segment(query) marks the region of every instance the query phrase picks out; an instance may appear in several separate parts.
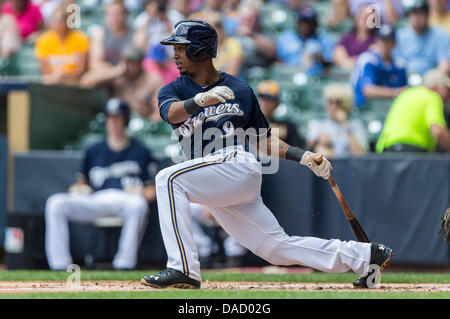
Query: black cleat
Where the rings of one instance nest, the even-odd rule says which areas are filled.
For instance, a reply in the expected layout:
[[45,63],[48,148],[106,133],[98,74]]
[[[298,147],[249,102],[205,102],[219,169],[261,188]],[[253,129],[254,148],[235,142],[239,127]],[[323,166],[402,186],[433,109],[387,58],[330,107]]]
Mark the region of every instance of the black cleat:
[[[378,265],[380,272],[387,266],[391,259],[393,255],[392,249],[381,244],[375,243],[371,243],[371,256],[370,265]],[[367,276],[358,278],[353,282],[353,286],[357,288],[370,288],[367,282],[369,276],[370,276],[376,271],[372,269]],[[372,280],[372,284],[375,284],[376,280]],[[376,277],[373,278],[376,279]]]
[[167,268],[167,269],[155,275],[144,276],[141,280],[141,284],[148,286],[161,289],[168,288],[193,289],[199,289],[201,286],[201,282],[190,278],[179,271],[171,268]]

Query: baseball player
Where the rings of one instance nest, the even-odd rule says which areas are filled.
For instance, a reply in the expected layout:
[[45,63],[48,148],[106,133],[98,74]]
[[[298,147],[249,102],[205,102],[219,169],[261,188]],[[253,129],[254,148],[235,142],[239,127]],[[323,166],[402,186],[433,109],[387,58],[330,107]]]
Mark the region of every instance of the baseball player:
[[91,223],[97,218],[103,216],[119,216],[123,218],[124,222],[121,233],[118,251],[113,260],[113,268],[118,269],[132,269],[136,266],[138,248],[146,223],[148,212],[148,202],[155,200],[155,188],[152,175],[148,171],[154,161],[146,147],[137,141],[127,137],[126,130],[130,115],[130,111],[128,105],[116,98],[108,100],[105,111],[107,135],[106,139],[91,146],[86,152],[78,176],[77,183],[71,186],[68,193],[60,193],[50,196],[47,201],[45,209],[46,227],[46,252],[49,265],[52,270],[65,270],[72,260],[69,250],[69,221],[84,223]]
[[286,234],[269,209],[264,205],[260,194],[262,166],[253,153],[255,148],[270,155],[295,161],[310,168],[317,176],[327,179],[332,168],[330,163],[325,157],[319,166],[316,161],[322,156],[289,145],[272,136],[270,127],[261,110],[254,92],[247,84],[228,74],[215,70],[212,61],[217,51],[217,34],[213,27],[203,21],[189,19],[178,22],[174,27],[172,36],[162,41],[162,45],[172,45],[174,49],[174,60],[181,74],[179,78],[161,89],[158,98],[161,117],[173,127],[188,160],[161,170],[155,178],[161,231],[168,257],[167,269],[155,275],[143,276],[142,284],[157,288],[201,288],[201,278],[197,250],[192,233],[190,202],[207,206],[215,219],[227,233],[243,246],[270,263],[277,265],[301,265],[327,272],[344,272],[351,270],[360,275],[357,286],[367,287],[367,278],[376,271],[370,264],[375,264],[382,270],[392,257],[392,250],[382,244],[292,236]]

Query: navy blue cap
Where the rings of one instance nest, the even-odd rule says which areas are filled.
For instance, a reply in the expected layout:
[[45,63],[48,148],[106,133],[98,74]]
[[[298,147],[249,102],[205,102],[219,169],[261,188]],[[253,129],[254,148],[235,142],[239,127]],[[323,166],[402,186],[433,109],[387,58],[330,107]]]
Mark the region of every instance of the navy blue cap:
[[105,108],[105,114],[108,115],[121,115],[125,117],[127,123],[128,123],[130,116],[130,109],[127,103],[118,98],[112,98],[107,101]]
[[429,8],[427,0],[412,0],[412,3],[407,6],[409,13],[414,12],[421,11],[427,13],[429,12]]
[[317,22],[317,14],[314,8],[308,6],[300,9],[297,12],[298,18],[299,20],[297,21],[310,21]]
[[389,25],[385,24],[378,28],[376,33],[376,37],[385,40],[391,40],[395,41],[396,37],[396,32],[394,28]]

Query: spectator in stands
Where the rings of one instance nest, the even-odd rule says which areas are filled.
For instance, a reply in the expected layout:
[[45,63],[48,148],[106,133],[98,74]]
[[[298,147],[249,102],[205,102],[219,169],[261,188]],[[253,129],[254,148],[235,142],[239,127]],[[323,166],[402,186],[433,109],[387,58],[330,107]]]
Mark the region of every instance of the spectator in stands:
[[429,0],[430,9],[430,13],[429,22],[431,26],[440,26],[446,29],[448,35],[450,36],[450,12],[448,8],[447,9],[447,4],[450,4],[449,0]]
[[121,60],[119,64],[102,72],[89,72],[82,78],[81,85],[86,87],[101,86],[99,85],[107,86],[111,91],[113,96],[118,97],[127,103],[134,112],[153,121],[160,121],[159,110],[157,104],[157,97],[159,89],[162,87],[163,83],[161,79],[156,73],[146,72],[142,66],[144,55],[143,51],[136,47],[130,46],[123,49]]
[[174,21],[169,20],[167,13],[167,2],[164,0],[147,0],[145,3],[145,11],[138,15],[134,23],[134,27],[136,30],[136,45],[146,52],[148,52],[152,50],[154,46],[158,45],[161,40],[170,36],[174,24],[179,21],[174,20]]
[[87,64],[89,45],[89,37],[81,31],[68,28],[66,23],[68,16],[65,4],[54,11],[52,17],[49,30],[45,32],[36,40],[35,51],[36,56],[39,60],[42,74],[42,82],[48,84],[58,84],[77,85],[80,78],[87,68]]
[[396,43],[395,34],[395,30],[388,25],[384,25],[377,29],[377,38],[372,50],[362,53],[359,57],[351,77],[351,81],[355,91],[355,107],[362,107],[366,99],[377,98],[384,98],[393,99],[402,91],[407,88],[407,77],[405,63],[402,59],[393,59],[392,55],[392,51]]
[[127,22],[128,12],[121,0],[115,0],[107,5],[106,4],[105,15],[106,26],[97,26],[92,33],[92,47],[90,51],[89,62],[90,70],[98,70],[98,72],[103,72],[117,65],[120,61],[122,50],[133,43],[134,30],[128,26]]
[[[355,17],[358,13],[362,6],[371,5],[378,10],[375,14],[380,14],[381,23],[386,24],[395,25],[403,15],[403,9],[401,0],[332,0],[332,16],[328,19],[328,24],[331,28],[337,26],[349,17]],[[371,9],[371,14],[375,13]]]
[[445,151],[450,152],[450,135],[445,121],[443,103],[449,97],[450,79],[448,75],[440,70],[434,69],[425,74],[423,82],[423,86],[413,87],[406,90],[399,95],[394,101],[386,118],[383,129],[376,145],[376,152],[433,152],[438,144]]
[[260,105],[262,111],[269,122],[272,129],[272,134],[277,133],[281,139],[290,145],[296,146],[301,148],[305,148],[305,141],[299,136],[296,125],[286,119],[282,121],[274,119],[274,113],[280,103],[280,88],[277,82],[270,80],[266,80],[259,83],[257,90],[258,98]]
[[211,13],[205,21],[209,22],[215,29],[218,34],[218,43],[217,56],[213,60],[214,65],[216,69],[227,73],[237,77],[239,76],[242,64],[244,59],[244,55],[242,47],[240,41],[236,38],[227,36],[223,28],[221,15],[217,13]]
[[159,44],[154,46],[150,53],[146,57],[143,62],[143,69],[150,73],[155,73],[159,75],[165,85],[177,79],[180,75],[177,67],[173,60],[168,56],[166,48],[163,45]]
[[[121,0],[123,3],[128,12],[136,13],[141,11],[143,7],[143,5],[142,0]],[[109,4],[117,0],[78,0],[83,3],[83,6],[90,9],[94,9],[100,7],[100,6]]]
[[190,13],[189,4],[190,0],[172,0],[170,4],[168,11],[167,10],[167,15],[170,21],[175,23],[186,18],[189,14]]
[[13,16],[9,15],[10,14],[5,14],[0,11],[0,60],[3,58],[7,58],[13,53],[19,50],[21,44],[21,40],[18,28],[16,21]]
[[298,25],[297,30],[286,30],[280,33],[277,39],[277,50],[278,56],[284,63],[302,67],[308,75],[319,75],[323,73],[324,68],[332,62],[334,42],[331,36],[325,33],[319,33],[317,29],[318,27],[318,18],[315,10],[311,7],[306,7],[301,9],[297,12],[298,16]]
[[34,5],[30,0],[6,0],[1,7],[1,11],[6,14],[11,14],[15,19],[17,23],[20,33],[22,40],[28,40],[33,41],[37,37],[37,33],[44,28],[43,18],[38,6]]
[[353,30],[348,33],[343,34],[338,44],[336,45],[333,58],[336,65],[342,68],[350,70],[354,68],[357,59],[360,54],[368,50],[375,41],[374,33],[376,32],[376,28],[367,23],[371,13],[367,6],[363,6],[355,17]]
[[428,22],[429,16],[429,8],[426,0],[415,0],[410,12],[409,17],[410,26],[398,30],[397,37],[397,44],[394,50],[394,56],[401,57],[406,60],[408,73],[415,73],[422,75],[434,68],[438,68],[444,72],[450,71],[450,41],[449,37],[444,29],[439,27],[430,27]]
[[276,60],[276,42],[268,36],[262,33],[260,29],[259,20],[260,15],[259,10],[259,6],[253,2],[245,2],[239,8],[239,13],[241,18],[240,23],[235,36],[240,41],[245,57],[242,67],[243,70],[247,70],[253,67],[268,67]]
[[365,153],[368,149],[368,141],[366,132],[361,120],[354,118],[349,120],[349,114],[353,107],[353,91],[351,86],[347,84],[331,84],[324,88],[324,94],[329,118],[322,120],[312,120],[308,123],[307,136],[307,144],[309,149],[314,152],[319,152],[328,157],[340,157]]
[[77,182],[69,188],[69,192],[54,194],[48,198],[45,209],[46,227],[46,252],[50,268],[54,270],[65,270],[72,260],[69,250],[69,221],[73,222],[92,223],[96,219],[103,216],[120,216],[124,221],[120,238],[118,251],[113,260],[113,268],[118,269],[131,269],[136,266],[138,249],[146,224],[149,203],[155,200],[154,176],[149,170],[154,161],[148,149],[139,142],[129,138],[126,134],[126,128],[130,116],[128,106],[118,99],[112,99],[107,102],[105,111],[106,115],[106,139],[91,146],[86,152],[78,175]]
[[41,13],[42,14],[45,26],[49,26],[50,24],[51,17],[55,9],[56,9],[60,6],[65,4],[69,6],[71,4],[75,4],[75,0],[37,0],[33,1],[33,3],[39,6]]
[[225,32],[229,37],[235,34],[240,24],[240,19],[238,9],[239,5],[239,1],[228,1],[228,3],[222,0],[205,0],[202,7],[198,11],[193,13],[188,17],[193,19],[208,20],[212,14],[218,14],[221,16],[223,28]]

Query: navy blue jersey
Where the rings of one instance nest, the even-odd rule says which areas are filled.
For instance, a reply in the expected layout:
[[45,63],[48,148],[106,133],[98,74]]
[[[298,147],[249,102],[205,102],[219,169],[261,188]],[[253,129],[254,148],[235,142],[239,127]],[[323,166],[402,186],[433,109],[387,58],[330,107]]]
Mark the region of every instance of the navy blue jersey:
[[199,93],[208,91],[216,86],[228,86],[234,93],[236,99],[201,108],[187,120],[181,123],[172,124],[173,127],[186,156],[190,158],[202,157],[228,146],[241,145],[247,150],[249,146],[271,134],[269,124],[261,110],[257,99],[252,89],[244,82],[226,73],[221,73],[219,80],[211,85],[204,87],[197,84],[186,75],[181,75],[178,79],[163,87],[159,92],[158,98],[161,117],[168,123],[168,112],[170,107],[174,102],[187,100]]
[[86,151],[81,167],[80,172],[87,180],[90,186],[96,191],[113,188],[118,189],[124,189],[125,187],[143,185],[144,183],[153,181],[153,176],[151,172],[151,165],[154,161],[148,149],[138,141],[131,139],[127,148],[119,152],[116,152],[110,149],[105,140],[95,144]]

